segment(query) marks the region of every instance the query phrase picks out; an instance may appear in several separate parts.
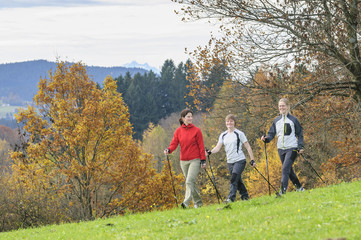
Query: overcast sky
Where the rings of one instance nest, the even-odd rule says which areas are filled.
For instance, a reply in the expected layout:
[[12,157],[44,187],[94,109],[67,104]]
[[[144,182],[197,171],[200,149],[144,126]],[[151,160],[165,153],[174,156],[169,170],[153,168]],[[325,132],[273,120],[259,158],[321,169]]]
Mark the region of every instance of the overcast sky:
[[215,32],[215,28],[206,23],[199,22],[185,23],[181,21],[181,17],[174,14],[174,9],[178,9],[180,5],[169,0],[0,0],[0,63],[8,63],[41,59],[52,61],[60,60],[73,61],[82,61],[85,65],[102,66],[120,66],[134,60],[140,63],[146,63],[159,69],[166,59],[172,58],[177,65],[180,61],[185,61],[188,57],[185,53],[185,48],[194,49],[199,45],[204,45],[209,41],[211,31]]

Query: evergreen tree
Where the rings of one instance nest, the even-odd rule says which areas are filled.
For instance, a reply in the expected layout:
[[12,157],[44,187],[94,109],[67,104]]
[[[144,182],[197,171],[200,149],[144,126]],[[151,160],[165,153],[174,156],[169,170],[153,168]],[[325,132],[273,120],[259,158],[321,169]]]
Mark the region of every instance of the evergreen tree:
[[134,138],[140,139],[144,130],[148,127],[149,122],[158,122],[159,118],[158,109],[158,105],[159,103],[155,97],[157,94],[157,85],[158,81],[156,76],[152,71],[143,75],[135,74],[127,90],[124,98],[129,108],[130,116],[130,120],[133,125],[134,129]]
[[186,78],[187,70],[186,65],[181,62],[176,69],[174,78],[173,79],[171,83],[172,89],[172,91],[170,91],[170,96],[171,110],[174,112],[180,111],[186,107],[185,99],[186,93],[187,80]]
[[125,76],[124,77],[121,75],[117,78],[115,80],[117,84],[117,91],[123,94],[124,97],[124,95],[128,89],[130,85],[132,80],[132,76],[131,76],[130,72],[126,72]]
[[228,68],[223,64],[213,65],[210,72],[205,78],[204,84],[207,89],[209,89],[208,94],[204,96],[203,95],[203,99],[204,105],[205,103],[204,109],[208,109],[212,107],[225,80],[230,78],[230,73],[229,75]]
[[162,104],[161,108],[162,110],[162,116],[166,116],[170,115],[173,111],[171,104],[170,97],[171,99],[170,93],[175,90],[173,89],[172,88],[173,86],[172,82],[174,78],[176,69],[173,60],[169,59],[167,60],[166,60],[162,67],[161,71],[160,86],[160,97]]
[[191,63],[189,59],[186,64],[181,63],[176,67],[172,59],[168,59],[164,63],[161,69],[161,75],[157,76],[154,72],[151,71],[142,75],[138,73],[132,77],[129,72],[124,77],[120,76],[115,79],[117,84],[117,91],[122,93],[125,103],[129,106],[130,120],[134,128],[134,138],[141,139],[144,130],[148,127],[149,123],[157,124],[159,120],[166,117],[175,112],[180,111],[186,107],[187,84],[188,84],[187,76],[189,67]]

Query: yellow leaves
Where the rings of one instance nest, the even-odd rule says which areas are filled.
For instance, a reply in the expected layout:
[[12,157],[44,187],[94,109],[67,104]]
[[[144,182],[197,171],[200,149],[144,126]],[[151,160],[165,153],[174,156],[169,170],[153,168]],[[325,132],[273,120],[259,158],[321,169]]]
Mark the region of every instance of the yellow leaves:
[[[267,144],[267,155],[269,172],[270,180],[271,184],[277,188],[281,179],[281,174],[282,164],[279,158],[276,143],[276,141],[273,141]],[[250,194],[256,196],[268,194],[268,184],[256,170],[251,170],[248,174],[248,178],[245,178],[245,181],[249,189],[248,189]],[[267,179],[267,169],[266,158],[264,150],[264,142],[259,139],[256,140],[258,147],[253,147],[253,151],[256,159],[257,168]]]
[[[15,177],[30,190],[32,186],[37,187],[41,186],[45,189],[50,189],[55,186],[71,193],[76,189],[80,192],[99,189],[102,185],[111,186],[137,179],[134,175],[143,172],[148,175],[137,180],[139,184],[155,173],[150,168],[150,156],[141,154],[138,146],[132,140],[132,130],[127,109],[120,94],[116,92],[116,82],[109,76],[104,81],[104,86],[102,90],[95,88],[95,83],[91,82],[85,71],[85,67],[80,63],[69,66],[63,63],[58,63],[58,68],[53,75],[49,73],[49,79],[41,79],[39,85],[39,92],[35,97],[38,109],[31,107],[18,113],[17,119],[25,124],[24,130],[30,136],[28,144],[23,152],[13,152],[11,156],[15,163],[13,167]],[[132,185],[127,188],[115,187],[116,196],[124,190],[129,190]],[[63,179],[68,183],[64,185]]]

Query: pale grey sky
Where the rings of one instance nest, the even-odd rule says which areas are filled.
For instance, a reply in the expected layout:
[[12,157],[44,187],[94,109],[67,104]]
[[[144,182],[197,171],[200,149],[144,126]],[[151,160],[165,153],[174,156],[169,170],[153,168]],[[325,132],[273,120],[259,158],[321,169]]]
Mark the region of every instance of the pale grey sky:
[[82,61],[85,65],[108,66],[120,66],[134,60],[140,63],[146,63],[159,69],[166,59],[172,58],[176,63],[186,60],[189,56],[185,54],[185,48],[194,49],[199,45],[204,45],[209,41],[211,31],[215,32],[217,28],[204,22],[197,22],[185,23],[181,21],[181,17],[174,14],[174,9],[179,9],[180,5],[168,0],[0,0],[0,63],[7,63],[41,59],[52,61],[60,60],[75,61]]

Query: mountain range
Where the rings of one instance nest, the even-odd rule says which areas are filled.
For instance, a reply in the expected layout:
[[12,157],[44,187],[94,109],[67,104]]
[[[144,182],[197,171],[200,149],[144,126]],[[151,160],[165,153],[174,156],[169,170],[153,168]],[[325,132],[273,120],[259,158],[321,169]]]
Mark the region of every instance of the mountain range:
[[[0,64],[0,99],[8,99],[8,103],[10,98],[17,99],[17,102],[22,101],[32,101],[33,96],[35,95],[38,89],[37,85],[41,77],[48,77],[48,72],[56,70],[56,62],[51,62],[44,60],[32,60],[34,61],[29,61],[13,63]],[[137,73],[142,74],[151,70],[158,74],[159,70],[151,67],[147,64],[139,64],[134,61],[124,66],[112,67],[86,66],[87,72],[91,79],[101,85],[106,76],[111,75],[114,79],[129,72],[132,76]]]

